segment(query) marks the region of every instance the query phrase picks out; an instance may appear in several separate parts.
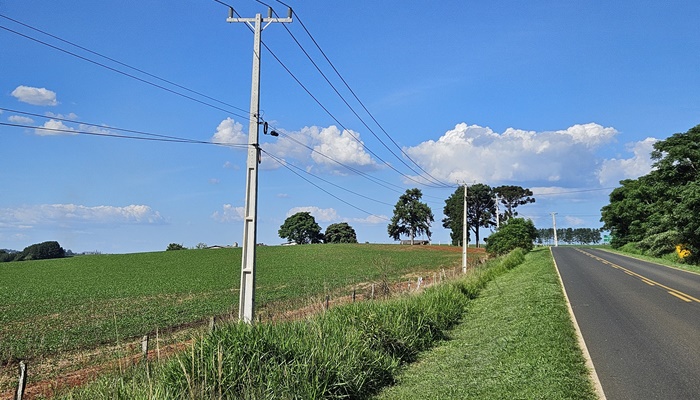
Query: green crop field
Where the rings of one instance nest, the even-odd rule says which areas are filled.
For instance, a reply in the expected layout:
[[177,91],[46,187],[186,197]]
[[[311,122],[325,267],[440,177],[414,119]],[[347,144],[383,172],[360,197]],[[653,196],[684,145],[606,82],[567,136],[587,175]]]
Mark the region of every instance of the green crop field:
[[[217,250],[193,250],[117,255],[97,255],[60,259],[0,264],[0,365],[20,359],[29,359],[71,350],[90,348],[131,338],[156,330],[205,320],[212,316],[237,313],[241,249],[221,249]],[[287,302],[297,305],[302,304],[300,299],[309,299],[368,282],[395,281],[408,274],[418,271],[436,271],[459,264],[462,254],[454,248],[387,245],[325,245],[258,247],[256,294],[257,307],[261,309],[271,305]]]

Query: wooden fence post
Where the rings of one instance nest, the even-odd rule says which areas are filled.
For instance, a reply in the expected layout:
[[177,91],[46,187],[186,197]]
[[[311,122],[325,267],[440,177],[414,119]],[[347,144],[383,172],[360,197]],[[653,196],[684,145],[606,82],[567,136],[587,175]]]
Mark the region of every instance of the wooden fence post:
[[357,289],[353,288],[352,297],[352,302],[355,303],[356,299],[356,290]]
[[372,283],[371,290],[371,299],[373,300],[375,296],[375,285],[376,284]]
[[329,295],[326,295],[325,304],[325,310],[328,310],[329,308]]
[[27,370],[27,364],[23,361],[19,361],[19,367],[20,373],[18,385],[15,397],[15,400],[22,400],[26,386]]

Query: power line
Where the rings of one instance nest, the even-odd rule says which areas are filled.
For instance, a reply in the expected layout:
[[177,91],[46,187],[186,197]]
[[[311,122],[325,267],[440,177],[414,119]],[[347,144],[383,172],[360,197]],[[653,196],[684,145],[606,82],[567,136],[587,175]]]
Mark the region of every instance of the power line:
[[[244,119],[249,117],[218,106],[172,89],[110,66],[49,43],[1,25],[0,24],[0,28],[14,34],[64,53],[106,69],[160,89],[187,99],[212,108]],[[227,106],[247,113],[247,111],[185,87],[134,67],[83,47],[15,20],[0,14],[0,16],[61,41],[67,43],[92,54],[97,55],[111,61],[177,87]]]
[[[396,146],[399,151],[423,172],[435,182],[448,187],[456,187],[441,181],[430,174],[406,153],[383,127],[365,105],[350,86],[320,46],[303,22],[298,14],[294,10],[294,14],[304,30],[336,74],[356,100],[390,141]],[[307,57],[345,103],[379,141],[398,159],[414,172],[421,175],[410,167],[381,140],[377,136],[357,114],[344,98],[311,58],[289,29],[287,28],[288,32]],[[275,0],[279,3],[290,8],[290,6],[279,0]]]
[[[60,118],[43,117],[37,114],[23,112],[2,108],[0,110],[8,111],[27,115],[31,115],[54,120],[76,123],[87,126],[96,127],[107,130],[107,132],[100,132],[88,131],[66,127],[66,128],[39,126],[17,123],[12,123],[0,122],[0,126],[4,126],[31,129],[40,130],[51,132],[64,133],[83,135],[127,139],[163,142],[215,145],[229,147],[248,147],[248,144],[234,144],[219,142],[204,141],[173,136],[157,134],[133,130],[111,127],[106,127],[102,125],[87,123]],[[122,135],[108,132],[110,131],[117,131],[142,135],[142,136]]]
[[359,207],[345,200],[340,197],[333,194],[311,181],[292,169],[284,162],[273,155],[272,154],[261,149],[262,151],[276,161],[281,165],[286,168],[299,177],[323,192],[349,206],[366,214],[370,216],[374,216],[380,219],[382,219],[390,222],[390,220],[383,216],[374,214]]

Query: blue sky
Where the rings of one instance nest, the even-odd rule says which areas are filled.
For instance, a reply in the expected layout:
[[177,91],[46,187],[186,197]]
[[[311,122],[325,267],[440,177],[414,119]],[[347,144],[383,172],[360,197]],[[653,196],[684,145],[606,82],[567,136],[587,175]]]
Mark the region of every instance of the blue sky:
[[[261,117],[282,134],[276,138],[260,135],[261,148],[258,242],[281,244],[277,232],[287,215],[309,210],[323,229],[333,222],[349,222],[362,242],[392,242],[385,231],[395,203],[406,188],[419,187],[435,215],[433,242],[449,242],[449,231],[441,226],[443,202],[455,189],[425,183],[413,161],[439,181],[455,186],[458,182],[519,185],[533,190],[538,201],[519,210],[543,229],[551,226],[551,212],[557,212],[558,227],[600,227],[600,209],[619,180],[649,173],[649,152],[655,141],[700,124],[700,35],[697,30],[700,3],[692,1],[491,1],[288,1],[297,15],[293,24],[271,24],[262,34],[268,49],[262,52]],[[170,242],[187,246],[242,243],[246,153],[240,144],[247,142],[253,34],[243,23],[226,24],[227,8],[216,1],[128,2],[59,2],[1,0],[0,5],[0,181],[0,248],[21,249],[33,243],[57,239],[67,250],[118,253],[164,250]],[[229,146],[116,138],[108,135],[154,137],[117,130],[123,129]],[[229,1],[244,18],[266,12],[266,6],[251,0]],[[304,29],[309,32],[371,114],[367,114],[326,62]],[[290,32],[353,108],[349,109],[302,52]],[[271,1],[276,13],[286,16],[286,7]]]

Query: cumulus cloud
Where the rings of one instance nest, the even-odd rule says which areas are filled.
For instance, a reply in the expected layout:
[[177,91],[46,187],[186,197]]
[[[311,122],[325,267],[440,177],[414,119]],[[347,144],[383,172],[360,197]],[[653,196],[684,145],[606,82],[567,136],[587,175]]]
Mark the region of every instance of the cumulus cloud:
[[569,181],[579,182],[583,179],[595,181],[596,160],[595,151],[603,145],[613,141],[618,132],[613,128],[593,123],[572,126],[564,130],[539,132],[508,128],[502,133],[494,132],[491,128],[460,123],[440,137],[437,141],[430,140],[413,147],[405,148],[405,152],[415,160],[431,175],[441,180],[454,183],[462,181],[470,182],[474,181],[494,184],[498,182],[551,182],[560,185]]
[[248,135],[243,132],[243,125],[240,123],[233,120],[232,118],[228,117],[219,124],[212,138],[212,142],[217,143],[233,145],[240,145],[248,143]]
[[222,210],[214,212],[211,217],[215,220],[219,222],[229,222],[244,221],[245,211],[244,207],[234,207],[230,204],[224,204]]
[[355,218],[351,221],[363,224],[384,224],[388,223],[391,219],[388,216],[384,215],[370,215],[365,218]]
[[13,227],[47,225],[64,225],[74,223],[113,224],[156,224],[163,223],[164,219],[160,213],[145,205],[131,205],[123,207],[109,206],[89,206],[70,204],[44,204],[11,208],[0,209],[0,224]]
[[335,209],[331,208],[325,209],[313,206],[308,206],[304,207],[295,207],[291,209],[287,212],[287,217],[288,217],[300,212],[308,212],[319,222],[332,222],[340,220],[340,217]]
[[293,132],[286,132],[275,141],[266,145],[266,149],[277,158],[290,161],[298,165],[302,163],[307,170],[319,169],[340,174],[345,174],[349,171],[341,164],[365,171],[377,170],[379,166],[364,149],[359,133],[349,130],[341,130],[335,126],[323,127],[312,126],[303,128],[299,131]]
[[39,88],[20,85],[10,94],[21,102],[22,102],[34,105],[45,106],[55,106],[59,104],[56,98],[56,93],[45,88]]
[[77,134],[74,129],[66,125],[61,121],[51,119],[44,123],[41,128],[35,128],[35,133],[41,136],[64,135],[73,135]]
[[639,142],[631,143],[626,146],[628,150],[633,153],[633,157],[625,159],[620,159],[614,158],[603,161],[601,166],[597,173],[599,181],[603,186],[616,185],[620,181],[626,179],[634,179],[647,174],[652,170],[652,161],[650,155],[653,149],[653,146],[658,140],[654,138],[647,138]]
[[13,115],[8,117],[8,121],[13,123],[20,124],[33,124],[34,120],[28,117],[24,116]]
[[79,117],[74,113],[72,112],[66,115],[58,113],[46,112],[45,114],[47,117],[61,119],[75,120]]

